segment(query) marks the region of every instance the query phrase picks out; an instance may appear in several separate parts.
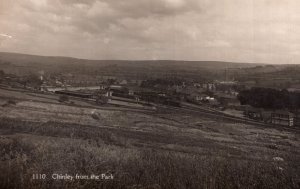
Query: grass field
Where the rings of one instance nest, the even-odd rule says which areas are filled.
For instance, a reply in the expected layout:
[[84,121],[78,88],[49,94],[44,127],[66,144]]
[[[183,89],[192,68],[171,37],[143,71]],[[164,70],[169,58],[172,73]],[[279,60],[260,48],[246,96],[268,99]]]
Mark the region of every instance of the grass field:
[[[171,188],[296,188],[300,188],[300,151],[299,132],[281,131],[274,129],[250,125],[230,123],[219,119],[208,118],[201,114],[176,111],[170,112],[142,112],[101,109],[89,104],[73,106],[60,103],[50,95],[46,98],[40,96],[36,97],[20,92],[0,89],[0,188],[144,188]],[[66,180],[55,180],[50,178],[54,174],[83,175],[100,174],[113,175],[114,179],[88,180],[84,179]],[[32,178],[32,174],[46,174],[48,178],[36,180]]]

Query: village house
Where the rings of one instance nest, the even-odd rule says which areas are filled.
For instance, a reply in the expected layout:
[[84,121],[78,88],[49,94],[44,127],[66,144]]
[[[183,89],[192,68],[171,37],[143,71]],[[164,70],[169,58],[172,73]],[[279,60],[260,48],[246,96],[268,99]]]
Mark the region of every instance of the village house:
[[216,85],[213,83],[205,83],[204,85],[203,83],[203,88],[207,90],[208,91],[215,91],[216,89]]
[[143,81],[143,80],[132,79],[128,81],[129,86],[130,85],[133,85],[140,86]]
[[204,94],[191,94],[194,95],[194,100],[199,101],[208,100],[206,99],[210,97]]
[[295,128],[296,127],[300,127],[300,112],[296,112],[295,114],[294,123]]
[[123,80],[118,84],[123,85],[127,85],[128,84],[127,80],[123,79],[125,80]]
[[96,92],[96,95],[100,96],[111,97],[112,95],[112,91],[108,90],[100,90]]
[[271,122],[272,124],[288,126],[294,126],[294,119],[295,115],[294,114],[287,111],[276,111],[271,114]]
[[193,86],[199,88],[201,88],[202,85],[199,83],[193,83]]
[[293,84],[295,85],[291,85],[287,90],[290,92],[300,92],[300,84]]

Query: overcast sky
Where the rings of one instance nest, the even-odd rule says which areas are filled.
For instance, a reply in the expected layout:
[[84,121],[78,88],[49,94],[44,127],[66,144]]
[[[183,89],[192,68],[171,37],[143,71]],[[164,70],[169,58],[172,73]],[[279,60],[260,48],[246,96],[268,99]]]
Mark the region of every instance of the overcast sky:
[[25,53],[42,55],[67,56],[92,59],[166,59],[189,60],[217,60],[241,62],[278,63],[300,63],[300,0],[0,0],[0,51]]

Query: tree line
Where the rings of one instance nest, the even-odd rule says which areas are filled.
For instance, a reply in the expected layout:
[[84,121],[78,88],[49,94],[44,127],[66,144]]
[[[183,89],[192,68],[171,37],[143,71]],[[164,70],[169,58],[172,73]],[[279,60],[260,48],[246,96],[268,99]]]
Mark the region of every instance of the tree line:
[[287,109],[292,110],[299,109],[300,107],[300,93],[294,92],[290,92],[285,89],[281,90],[274,89],[268,88],[260,88],[256,87],[248,90],[244,90],[239,93],[238,98],[241,104],[244,105],[250,105],[254,107],[260,108],[271,109]]

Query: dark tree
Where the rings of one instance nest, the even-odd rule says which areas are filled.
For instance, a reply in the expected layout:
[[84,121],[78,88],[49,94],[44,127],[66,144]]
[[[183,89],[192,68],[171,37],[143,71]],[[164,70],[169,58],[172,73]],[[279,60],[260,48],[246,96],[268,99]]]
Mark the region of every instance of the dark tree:
[[254,107],[260,108],[273,109],[288,109],[293,110],[299,108],[300,108],[300,94],[298,93],[290,92],[284,89],[285,90],[281,90],[266,88],[251,88],[253,89],[241,91],[238,96],[239,101],[240,100],[241,105],[250,105]]

